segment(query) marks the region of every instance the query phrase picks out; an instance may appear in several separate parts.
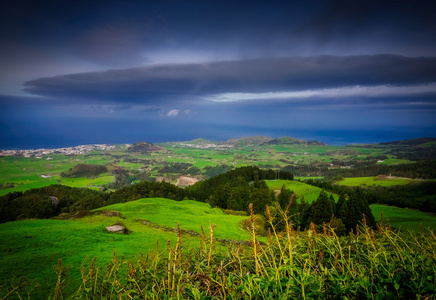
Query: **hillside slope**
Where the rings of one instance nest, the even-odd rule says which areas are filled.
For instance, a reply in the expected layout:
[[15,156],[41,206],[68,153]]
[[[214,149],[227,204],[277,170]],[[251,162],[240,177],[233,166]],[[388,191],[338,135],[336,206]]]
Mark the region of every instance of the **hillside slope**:
[[[200,234],[202,225],[207,236],[209,232],[209,224],[215,225],[215,237],[225,239],[242,240],[249,240],[249,233],[239,228],[239,222],[246,217],[242,217],[225,215],[220,209],[213,209],[207,204],[194,201],[177,201],[161,198],[149,198],[100,208],[91,215],[75,220],[37,219],[9,222],[0,225],[0,284],[11,281],[12,277],[26,276],[32,282],[37,282],[42,285],[35,290],[34,298],[47,299],[56,281],[56,275],[52,268],[61,258],[65,267],[69,268],[69,279],[75,286],[80,280],[80,267],[86,258],[89,263],[89,258],[96,257],[98,265],[106,264],[113,260],[113,251],[120,257],[137,260],[140,252],[149,253],[156,250],[156,243],[159,239],[160,250],[166,250],[168,240],[174,245],[178,236],[172,231],[163,230],[177,227],[178,221],[182,230],[192,230]],[[114,234],[106,232],[105,227],[122,222],[128,229],[130,234]],[[184,241],[190,246],[198,245],[198,238],[193,238],[188,234],[182,234]],[[149,225],[145,225],[138,220],[147,220],[153,223]]]

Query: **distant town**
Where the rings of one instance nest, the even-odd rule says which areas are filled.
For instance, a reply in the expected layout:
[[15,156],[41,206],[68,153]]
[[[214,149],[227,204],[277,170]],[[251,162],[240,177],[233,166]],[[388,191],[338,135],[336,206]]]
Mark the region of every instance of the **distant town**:
[[93,144],[89,145],[81,145],[72,147],[68,147],[52,149],[42,149],[20,150],[0,150],[0,156],[18,156],[30,158],[30,157],[41,158],[44,156],[55,154],[70,155],[77,155],[86,154],[92,151],[97,150],[110,150],[116,147],[114,145],[100,144]]

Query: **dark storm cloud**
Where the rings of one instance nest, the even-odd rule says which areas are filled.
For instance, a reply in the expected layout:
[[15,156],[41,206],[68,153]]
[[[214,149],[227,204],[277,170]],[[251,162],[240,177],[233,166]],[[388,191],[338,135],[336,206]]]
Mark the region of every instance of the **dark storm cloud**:
[[430,34],[436,23],[434,16],[436,8],[435,4],[433,0],[419,0],[415,1],[403,0],[382,0],[378,1],[358,0],[353,1],[343,0],[334,0],[328,2],[325,8],[313,18],[309,19],[305,26],[300,28],[304,34],[310,33],[328,38],[339,34],[340,35],[350,36],[360,32],[368,31],[369,29],[374,30],[373,34],[377,34],[377,27],[381,31],[389,31],[393,32],[404,31],[408,34],[412,33],[419,36],[422,34]]
[[429,55],[434,55],[434,49],[436,42],[434,31],[436,27],[436,20],[434,16],[436,12],[436,3],[431,0],[420,0],[416,1],[400,0],[396,1],[386,0],[377,1],[357,0],[353,1],[343,0],[334,0],[328,2],[324,9],[312,17],[307,18],[303,23],[293,27],[292,32],[296,40],[310,42],[322,49],[333,49],[337,52],[347,53],[351,50],[357,53],[375,53],[386,52],[410,56]]
[[335,55],[351,55],[389,53],[411,56],[432,56],[436,45],[436,22],[434,1],[417,0],[413,1],[402,0],[356,1],[337,0],[289,1],[268,2],[264,1],[233,1],[124,1],[118,0],[96,1],[57,1],[15,0],[0,3],[0,93],[19,93],[20,85],[25,81],[35,78],[80,72],[99,71],[112,68],[129,68],[155,63],[174,63],[233,60],[330,54]]
[[428,84],[436,81],[436,58],[414,58],[390,55],[376,55],[372,56],[356,56],[342,57],[332,56],[300,57],[273,59],[262,59],[191,64],[156,65],[139,68],[75,74],[38,79],[27,82],[24,90],[32,94],[63,98],[80,99],[107,100],[121,102],[151,102],[164,99],[168,101],[200,97],[223,93],[258,93],[288,91],[297,91],[355,86],[371,86],[390,85],[395,86]]

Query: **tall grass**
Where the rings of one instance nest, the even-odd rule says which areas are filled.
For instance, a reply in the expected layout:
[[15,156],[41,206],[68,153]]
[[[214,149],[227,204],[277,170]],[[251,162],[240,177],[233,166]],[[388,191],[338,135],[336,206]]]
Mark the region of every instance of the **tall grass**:
[[[208,236],[202,229],[199,248],[190,250],[185,249],[182,231],[178,225],[176,244],[168,242],[166,249],[160,249],[158,244],[150,254],[141,255],[138,261],[125,260],[113,253],[113,260],[108,266],[97,266],[94,258],[81,266],[81,284],[71,296],[63,294],[66,273],[60,261],[56,269],[58,280],[53,289],[52,299],[263,299],[436,299],[436,234],[429,230],[416,233],[400,233],[393,230],[381,219],[376,229],[368,227],[363,216],[362,224],[347,236],[338,236],[328,224],[318,228],[313,223],[307,231],[294,230],[284,211],[285,229],[278,233],[269,217],[271,228],[268,235],[268,243],[261,243],[256,236],[253,214],[249,228],[251,239],[250,246],[237,243],[228,244],[224,250],[219,248],[214,237],[214,226],[210,224]],[[18,294],[17,286],[2,286],[6,299]]]

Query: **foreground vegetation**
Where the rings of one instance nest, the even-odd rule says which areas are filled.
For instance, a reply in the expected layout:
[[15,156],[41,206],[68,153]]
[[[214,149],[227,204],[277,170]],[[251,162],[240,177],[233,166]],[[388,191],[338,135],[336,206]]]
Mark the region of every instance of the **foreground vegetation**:
[[[376,229],[365,226],[365,218],[355,232],[345,236],[339,236],[327,224],[318,228],[314,225],[306,232],[295,231],[285,218],[284,231],[277,232],[270,217],[271,229],[266,243],[259,242],[255,229],[255,216],[251,215],[249,229],[251,241],[250,245],[234,243],[228,245],[226,250],[219,249],[215,237],[215,226],[211,225],[199,238],[199,247],[188,248],[179,225],[176,231],[176,242],[169,240],[165,246],[134,260],[120,257],[114,249],[110,264],[100,264],[92,258],[80,267],[81,280],[76,283],[70,282],[68,266],[60,259],[54,268],[57,281],[51,287],[51,299],[256,299],[339,299],[435,299],[436,281],[436,236],[431,230],[413,234],[395,232],[381,220]],[[18,279],[11,284],[2,286],[3,295],[7,298],[19,295],[25,296],[22,290],[27,282],[23,279]]]

